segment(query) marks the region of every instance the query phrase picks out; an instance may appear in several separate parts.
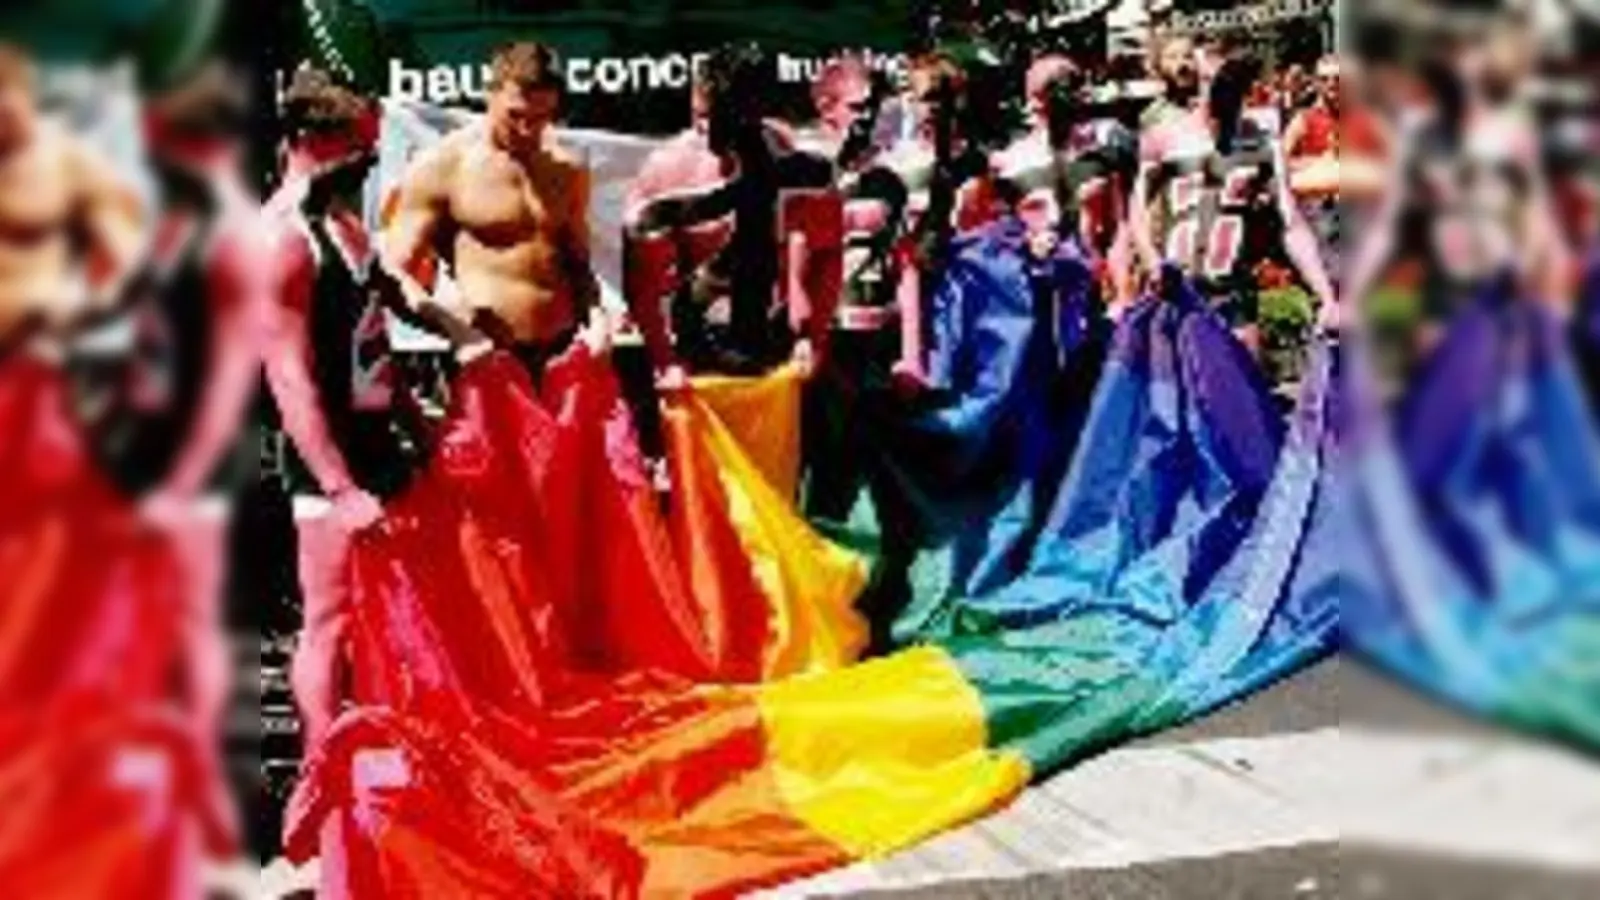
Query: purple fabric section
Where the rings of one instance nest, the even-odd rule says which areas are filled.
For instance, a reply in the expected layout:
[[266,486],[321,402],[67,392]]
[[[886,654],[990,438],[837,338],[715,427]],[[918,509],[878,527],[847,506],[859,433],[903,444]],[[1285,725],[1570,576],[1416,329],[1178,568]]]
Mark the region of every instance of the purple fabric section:
[[1547,312],[1533,303],[1517,301],[1510,276],[1504,276],[1484,286],[1451,323],[1447,339],[1437,347],[1420,377],[1415,381],[1399,411],[1399,440],[1407,468],[1419,490],[1425,493],[1437,488],[1456,460],[1462,440],[1504,388],[1503,381],[1514,373],[1537,377],[1546,373],[1562,353],[1560,331]]
[[[1176,317],[1178,357],[1183,368],[1183,383],[1189,387],[1213,438],[1213,447],[1220,455],[1219,463],[1246,491],[1264,487],[1273,474],[1283,430],[1272,407],[1259,401],[1271,391],[1249,353],[1213,316],[1188,314]],[[1165,299],[1185,311],[1206,307],[1206,301],[1190,281],[1168,282],[1171,291]]]

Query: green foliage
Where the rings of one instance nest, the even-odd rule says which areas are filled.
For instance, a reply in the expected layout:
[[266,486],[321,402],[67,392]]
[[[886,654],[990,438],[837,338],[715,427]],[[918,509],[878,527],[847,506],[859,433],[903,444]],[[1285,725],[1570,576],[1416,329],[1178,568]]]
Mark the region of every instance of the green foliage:
[[1296,285],[1264,291],[1259,296],[1259,319],[1263,343],[1263,363],[1270,381],[1275,384],[1293,381],[1298,375],[1305,349],[1315,318],[1314,301],[1304,289]]

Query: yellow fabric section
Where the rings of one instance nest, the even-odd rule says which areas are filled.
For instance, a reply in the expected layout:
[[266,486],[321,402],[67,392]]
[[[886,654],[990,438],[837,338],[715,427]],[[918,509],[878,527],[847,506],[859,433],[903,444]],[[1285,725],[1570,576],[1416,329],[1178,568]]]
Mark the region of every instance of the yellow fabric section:
[[[743,435],[757,434],[758,450],[767,452],[767,465],[788,463],[779,456],[797,453],[799,422],[798,384],[789,373],[781,372],[752,382],[750,390],[741,390],[731,378],[721,381],[739,401],[716,406],[699,391],[685,405],[717,471],[728,502],[730,519],[770,608],[770,636],[763,654],[763,680],[832,670],[856,661],[869,643],[869,625],[853,605],[870,577],[866,559],[821,537],[795,509],[792,492],[776,488],[758,454],[752,454]],[[779,434],[777,413],[787,412],[787,438]]]
[[696,376],[693,380],[694,393],[713,411],[778,494],[791,499],[797,494],[800,463],[800,418],[802,381],[794,364],[786,364],[765,377],[751,378],[712,375]]
[[979,695],[942,650],[919,648],[836,672],[763,687],[759,699],[768,739],[768,756],[777,772],[779,790],[793,815],[858,859],[883,856],[991,812],[1016,796],[1030,780],[1030,766],[1020,755],[989,750],[984,711]]

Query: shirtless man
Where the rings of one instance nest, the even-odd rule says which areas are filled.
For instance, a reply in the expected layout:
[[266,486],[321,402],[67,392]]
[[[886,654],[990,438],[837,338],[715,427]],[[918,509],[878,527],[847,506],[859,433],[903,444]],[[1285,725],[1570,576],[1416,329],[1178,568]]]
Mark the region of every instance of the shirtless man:
[[[116,313],[128,298],[147,303],[150,296],[131,289],[146,261],[151,217],[132,190],[119,182],[110,166],[77,141],[42,120],[35,105],[35,71],[29,58],[16,48],[0,47],[0,345],[58,360],[78,327]],[[186,514],[235,430],[243,401],[227,392],[243,380],[229,375],[234,370],[254,371],[255,354],[227,338],[252,331],[253,287],[248,260],[259,257],[248,226],[251,203],[236,208],[241,228],[216,231],[207,281],[217,300],[214,342],[204,349],[216,358],[237,358],[235,367],[217,370],[200,395],[199,410],[173,457],[140,499],[144,516],[171,534],[184,566],[182,633],[185,696],[205,766],[210,850],[220,854],[234,850],[238,823],[217,756],[230,685],[231,660],[219,617],[221,525]],[[168,122],[178,119],[186,102],[169,96],[174,108],[158,105],[151,115]],[[221,159],[202,155],[190,144],[186,160],[200,169]],[[158,234],[153,249],[160,250],[163,235]]]
[[[122,297],[127,282],[143,258],[147,215],[134,190],[118,181],[111,166],[74,138],[43,120],[36,107],[36,71],[30,58],[17,48],[0,45],[0,351],[26,343],[39,352],[59,356],[59,339],[85,319],[110,310]],[[75,252],[79,236],[87,243],[81,259]]]
[[1248,61],[1208,51],[1200,53],[1192,67],[1198,78],[1200,102],[1146,129],[1140,139],[1140,171],[1134,186],[1129,223],[1132,239],[1149,273],[1159,278],[1172,269],[1191,279],[1250,350],[1259,351],[1255,266],[1261,241],[1281,240],[1283,251],[1317,301],[1324,324],[1333,324],[1338,305],[1315,238],[1293,199],[1281,147],[1275,136],[1243,114],[1244,99],[1254,75]]
[[[564,349],[587,320],[586,340],[610,334],[600,312],[598,283],[590,264],[588,221],[590,175],[579,159],[558,145],[551,131],[564,91],[564,78],[554,52],[542,45],[522,41],[499,49],[492,57],[486,120],[449,135],[414,161],[400,184],[396,211],[381,239],[380,257],[414,311],[445,334],[464,360],[497,345],[513,347],[538,377],[547,361]],[[449,265],[459,295],[447,296],[428,282],[436,255]]]

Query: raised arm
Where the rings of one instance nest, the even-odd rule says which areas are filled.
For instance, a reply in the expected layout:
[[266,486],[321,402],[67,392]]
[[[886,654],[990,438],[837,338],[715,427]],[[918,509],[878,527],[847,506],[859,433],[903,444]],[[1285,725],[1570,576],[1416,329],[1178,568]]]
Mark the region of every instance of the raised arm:
[[1290,189],[1290,179],[1281,143],[1273,142],[1274,192],[1280,217],[1285,226],[1284,248],[1302,281],[1315,297],[1326,321],[1337,312],[1338,298],[1333,288],[1316,236],[1306,221]]

